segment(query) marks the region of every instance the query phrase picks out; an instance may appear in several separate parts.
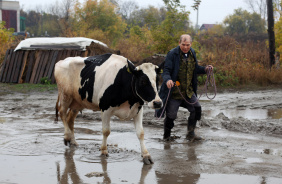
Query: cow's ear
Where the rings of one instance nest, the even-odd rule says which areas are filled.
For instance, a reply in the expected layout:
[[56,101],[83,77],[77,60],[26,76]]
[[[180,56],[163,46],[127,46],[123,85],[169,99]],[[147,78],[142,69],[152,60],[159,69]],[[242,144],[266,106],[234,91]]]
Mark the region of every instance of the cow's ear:
[[163,68],[161,68],[157,66],[156,67],[156,73],[158,74],[162,74],[163,72]]
[[134,63],[131,63],[128,59],[127,61],[128,65],[127,70],[128,72],[133,74],[136,73],[137,69],[136,68],[133,64]]

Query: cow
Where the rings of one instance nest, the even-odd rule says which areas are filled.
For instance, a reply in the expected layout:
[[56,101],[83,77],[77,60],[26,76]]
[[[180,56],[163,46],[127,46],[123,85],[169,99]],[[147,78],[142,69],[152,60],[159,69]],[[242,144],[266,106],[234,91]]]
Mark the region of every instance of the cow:
[[101,111],[102,127],[103,138],[100,150],[102,156],[108,156],[107,143],[107,138],[110,133],[110,118],[114,115],[123,120],[129,120],[133,119],[137,136],[139,140],[144,164],[153,164],[153,161],[144,144],[143,115],[143,107],[146,102],[150,108],[157,109],[162,108],[162,101],[159,96],[156,83],[158,74],[161,72],[161,68],[151,63],[144,63],[136,67],[133,63],[123,56],[112,54],[105,54],[88,57],[69,57],[56,63],[54,71],[54,75],[57,83],[58,91],[58,99],[56,106],[64,126],[64,141],[65,145],[76,146],[78,145],[75,139],[74,132],[74,121],[78,113],[85,108],[95,111]]

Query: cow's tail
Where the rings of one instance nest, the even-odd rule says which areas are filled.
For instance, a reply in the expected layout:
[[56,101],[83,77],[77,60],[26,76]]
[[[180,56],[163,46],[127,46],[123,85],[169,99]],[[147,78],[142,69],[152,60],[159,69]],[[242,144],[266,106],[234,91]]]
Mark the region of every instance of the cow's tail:
[[57,122],[58,122],[58,114],[60,106],[59,105],[59,94],[58,96],[55,108],[56,111],[55,116],[56,116],[54,121]]

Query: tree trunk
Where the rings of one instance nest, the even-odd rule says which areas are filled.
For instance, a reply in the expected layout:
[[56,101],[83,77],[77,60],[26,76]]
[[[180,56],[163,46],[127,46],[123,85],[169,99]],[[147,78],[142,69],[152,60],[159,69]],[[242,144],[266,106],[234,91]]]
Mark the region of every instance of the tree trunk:
[[274,23],[273,8],[273,4],[272,0],[267,0],[267,7],[268,23],[268,28],[269,44],[269,49],[270,65],[270,69],[275,63],[275,42],[274,27]]

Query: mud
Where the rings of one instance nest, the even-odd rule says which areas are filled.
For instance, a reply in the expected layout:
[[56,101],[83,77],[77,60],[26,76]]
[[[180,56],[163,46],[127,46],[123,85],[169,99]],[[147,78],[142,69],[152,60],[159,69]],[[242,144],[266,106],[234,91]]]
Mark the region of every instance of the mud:
[[145,143],[155,163],[151,165],[143,165],[142,159],[140,155],[140,147],[132,121],[123,122],[113,117],[111,121],[111,133],[108,139],[110,157],[100,157],[99,147],[102,141],[100,113],[87,110],[78,115],[75,125],[75,135],[80,147],[70,148],[63,145],[63,125],[61,121],[54,123],[57,91],[19,93],[0,86],[0,183],[103,183],[155,183],[168,184],[172,183],[223,184],[251,183],[268,184],[275,184],[282,183],[282,89],[257,91],[224,93],[217,94],[215,100],[209,100],[205,97],[200,98],[203,109],[203,117],[196,132],[206,140],[199,142],[189,142],[185,140],[187,112],[181,108],[172,133],[177,138],[172,142],[162,142],[162,136],[163,132],[162,121],[154,118],[154,111],[145,106],[144,117]]

